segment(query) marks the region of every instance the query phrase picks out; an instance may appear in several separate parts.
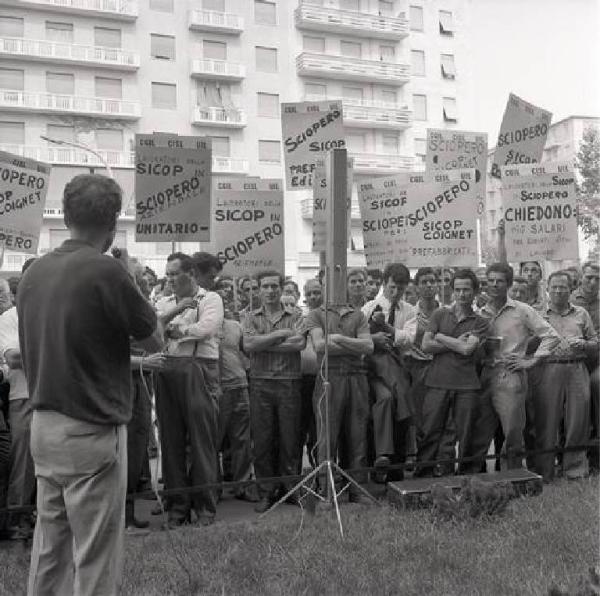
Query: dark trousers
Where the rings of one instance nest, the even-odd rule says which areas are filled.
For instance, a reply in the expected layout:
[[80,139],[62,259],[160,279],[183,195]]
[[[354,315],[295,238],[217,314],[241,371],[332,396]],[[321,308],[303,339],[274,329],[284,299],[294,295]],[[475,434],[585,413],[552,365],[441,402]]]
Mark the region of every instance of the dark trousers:
[[[597,441],[600,437],[600,368],[597,358],[588,360],[588,369],[590,372],[590,395],[591,429],[590,438]],[[600,446],[592,447],[588,450],[588,455],[590,470],[596,472],[600,471]]]
[[309,462],[314,468],[316,465],[316,453],[314,453],[314,448],[316,444],[316,426],[313,405],[313,397],[316,380],[316,375],[302,375],[301,386],[301,411],[300,434],[300,452],[299,473],[302,473],[302,458],[304,445],[306,445]]
[[[167,490],[217,482],[217,454],[218,408],[220,374],[218,360],[181,358],[169,360],[168,368],[158,374],[156,401],[163,460],[163,474]],[[216,489],[205,489],[194,493],[169,497],[169,518],[180,521],[188,518],[192,506],[199,515],[214,516],[216,512]],[[189,444],[189,467],[186,449]]]
[[298,473],[300,416],[301,412],[300,389],[300,380],[278,379],[250,379],[250,404],[251,430],[254,447],[254,466],[260,497],[274,499],[280,487],[291,487],[290,483],[271,484],[261,483],[261,479],[275,476],[294,475]]
[[[6,508],[7,502],[8,483],[10,470],[10,435],[8,427],[6,423],[3,410],[0,407],[0,509]],[[8,523],[8,519],[6,514],[0,512],[0,532],[5,529]]]
[[233,481],[241,481],[250,479],[252,468],[251,435],[250,430],[250,415],[249,396],[247,387],[237,387],[239,388],[223,389],[219,401],[219,415],[218,450],[222,450],[224,441],[228,439],[231,457],[231,472]]
[[[477,401],[478,395],[476,391],[447,390],[436,388],[429,388],[424,396],[421,412],[421,434],[418,448],[417,461],[421,462],[434,460],[439,457],[445,457],[443,444],[448,421],[451,420],[458,443],[458,458],[472,457],[472,435],[477,409]],[[467,462],[459,465],[459,473],[469,473],[479,466]],[[448,469],[452,471],[454,466],[450,465]]]
[[[329,370],[330,389],[329,406],[329,417],[330,451],[333,459],[339,454],[339,460],[342,468],[359,468],[367,466],[367,431],[369,419],[369,388],[366,373],[358,373],[340,372]],[[325,400],[321,398],[323,391],[322,379],[318,377],[315,386],[313,401],[317,423],[318,453],[319,461],[325,460],[327,447],[325,431]],[[366,474],[353,475],[357,482],[366,482]],[[350,492],[354,492],[351,486]]]

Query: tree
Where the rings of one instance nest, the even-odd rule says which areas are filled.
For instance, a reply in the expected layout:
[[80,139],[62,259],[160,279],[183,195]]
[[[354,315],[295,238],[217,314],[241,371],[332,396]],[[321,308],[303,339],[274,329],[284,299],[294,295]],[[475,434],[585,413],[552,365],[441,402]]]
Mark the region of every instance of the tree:
[[576,181],[578,212],[578,224],[581,228],[585,238],[595,237],[597,243],[600,236],[599,220],[600,216],[600,130],[593,125],[584,130],[575,162],[575,167],[578,171],[581,179]]

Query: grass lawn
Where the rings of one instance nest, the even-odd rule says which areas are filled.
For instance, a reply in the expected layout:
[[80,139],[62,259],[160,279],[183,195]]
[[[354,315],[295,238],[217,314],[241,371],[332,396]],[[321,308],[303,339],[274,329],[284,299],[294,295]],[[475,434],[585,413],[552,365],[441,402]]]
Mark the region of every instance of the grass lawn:
[[[128,539],[123,594],[151,596],[173,594],[297,595],[332,594],[391,595],[503,595],[546,594],[553,584],[574,593],[579,580],[588,574],[588,568],[599,563],[599,490],[598,478],[573,482],[561,481],[545,487],[542,495],[512,501],[507,512],[500,517],[459,522],[435,521],[429,511],[401,512],[388,507],[377,508],[360,505],[343,505],[342,514],[346,537],[341,541],[335,520],[328,513],[318,512],[316,516],[305,515],[300,531],[300,511],[285,505],[283,513],[258,522],[218,523],[209,528],[184,528],[170,533],[156,532],[147,537]],[[0,594],[24,594],[29,552],[21,546],[0,544]]]

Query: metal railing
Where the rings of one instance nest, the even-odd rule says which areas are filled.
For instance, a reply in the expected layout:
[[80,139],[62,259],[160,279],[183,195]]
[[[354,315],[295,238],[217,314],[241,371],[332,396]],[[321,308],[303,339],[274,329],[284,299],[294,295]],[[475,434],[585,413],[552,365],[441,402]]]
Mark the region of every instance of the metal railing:
[[219,60],[207,59],[193,59],[191,67],[191,74],[197,76],[204,76],[239,79],[245,78],[246,74],[246,69],[243,64]]
[[14,8],[17,5],[36,5],[52,7],[54,9],[63,9],[66,11],[88,11],[96,13],[104,13],[116,16],[134,18],[138,17],[138,4],[137,0],[0,0],[0,4],[8,5]]
[[242,17],[236,14],[230,13],[225,13],[207,10],[191,10],[189,14],[189,28],[210,31],[216,31],[236,33],[237,34],[242,32],[244,28],[244,21]]
[[237,108],[213,107],[195,106],[193,113],[193,122],[199,124],[209,124],[218,126],[235,127],[244,127],[247,123],[247,119],[244,111]]

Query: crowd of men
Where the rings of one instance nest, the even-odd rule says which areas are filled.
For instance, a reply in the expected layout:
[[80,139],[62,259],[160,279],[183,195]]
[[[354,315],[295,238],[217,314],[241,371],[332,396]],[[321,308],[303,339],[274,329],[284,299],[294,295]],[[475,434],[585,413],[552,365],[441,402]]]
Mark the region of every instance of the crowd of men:
[[[518,277],[504,260],[481,270],[420,268],[412,277],[404,263],[389,263],[383,271],[358,268],[347,270],[347,303],[324,306],[323,274],[305,283],[303,305],[298,285],[277,270],[235,280],[223,274],[220,260],[207,253],[169,255],[164,280],[120,254],[103,256],[114,236],[116,198],[97,209],[98,197],[121,195],[112,181],[99,176],[78,176],[65,189],[65,217],[74,237],[48,256],[26,263],[29,268],[16,288],[16,304],[0,315],[0,345],[8,394],[0,424],[0,506],[25,507],[33,502],[37,476],[38,520],[32,558],[30,592],[49,581],[67,581],[51,570],[65,561],[48,551],[50,543],[64,545],[71,534],[51,523],[72,506],[82,510],[81,525],[95,518],[89,507],[117,508],[101,491],[136,493],[149,476],[148,455],[154,428],[151,412],[154,403],[161,456],[161,476],[166,490],[216,484],[223,478],[241,482],[234,497],[254,502],[256,511],[266,512],[293,484],[273,477],[300,475],[306,462],[314,467],[329,450],[343,469],[354,470],[374,466],[377,480],[403,480],[406,468],[416,477],[486,471],[485,457],[493,443],[505,468],[529,467],[549,481],[558,473],[573,480],[598,470],[598,448],[568,451],[558,457],[548,450],[585,444],[598,435],[598,394],[599,266],[593,261],[544,276],[539,262],[521,263]],[[213,487],[167,497],[165,503],[168,529],[191,523],[212,525],[221,494]],[[89,573],[82,560],[114,557],[114,543],[107,540],[98,548],[76,543],[79,579],[98,586],[108,579]],[[126,477],[84,486],[69,479],[106,473],[101,466],[127,452]],[[2,519],[13,535],[28,531],[29,515],[18,511]],[[329,432],[325,433],[323,356],[328,345]],[[123,523],[133,531],[148,525],[134,515],[133,501],[127,500]],[[352,485],[348,492],[351,503],[365,498]],[[358,483],[367,481],[365,472],[353,472]],[[459,457],[458,465],[434,463]],[[69,521],[72,536],[82,530]],[[127,372],[120,364],[127,349]],[[525,451],[548,451],[525,457]],[[97,437],[91,450],[86,439]]]

